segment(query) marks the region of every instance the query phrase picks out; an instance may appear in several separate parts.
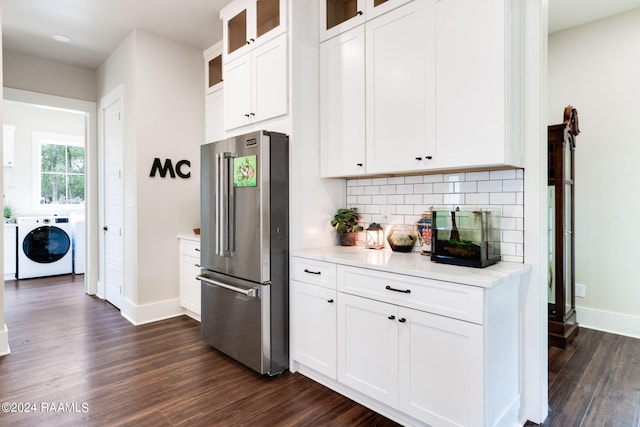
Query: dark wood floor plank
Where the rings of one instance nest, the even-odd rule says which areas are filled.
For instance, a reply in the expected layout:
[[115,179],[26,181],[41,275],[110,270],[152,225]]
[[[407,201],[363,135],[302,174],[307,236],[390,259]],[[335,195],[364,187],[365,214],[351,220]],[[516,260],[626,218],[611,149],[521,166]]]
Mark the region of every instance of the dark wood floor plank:
[[5,311],[12,353],[0,359],[0,394],[4,402],[74,403],[87,405],[88,412],[56,413],[16,413],[0,414],[0,425],[23,426],[226,426],[290,426],[334,425],[339,426],[397,426],[392,421],[298,374],[287,373],[275,378],[263,377],[216,351],[200,339],[199,323],[185,316],[134,327],[110,304],[85,294],[82,276],[68,276],[5,282]]

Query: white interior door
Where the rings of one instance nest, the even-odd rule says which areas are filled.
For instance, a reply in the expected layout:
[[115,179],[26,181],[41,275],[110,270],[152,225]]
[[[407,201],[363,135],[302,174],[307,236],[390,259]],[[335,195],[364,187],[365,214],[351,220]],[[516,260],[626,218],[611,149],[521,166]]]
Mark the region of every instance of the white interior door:
[[122,158],[123,130],[121,113],[122,107],[122,96],[116,96],[110,102],[104,103],[101,111],[103,126],[104,160],[104,177],[103,210],[104,220],[103,224],[104,238],[104,251],[101,260],[103,264],[105,291],[105,299],[119,309],[121,306],[124,271],[123,266],[123,199],[122,176]]

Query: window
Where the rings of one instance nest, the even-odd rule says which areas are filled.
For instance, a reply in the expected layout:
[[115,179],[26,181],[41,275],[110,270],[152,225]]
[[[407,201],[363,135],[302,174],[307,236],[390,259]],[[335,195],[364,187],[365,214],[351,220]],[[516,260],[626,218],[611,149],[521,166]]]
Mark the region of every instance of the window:
[[37,163],[38,167],[35,171],[34,185],[38,205],[73,205],[84,204],[85,192],[85,153],[84,140],[83,136],[33,132],[34,148],[34,156],[38,156]]

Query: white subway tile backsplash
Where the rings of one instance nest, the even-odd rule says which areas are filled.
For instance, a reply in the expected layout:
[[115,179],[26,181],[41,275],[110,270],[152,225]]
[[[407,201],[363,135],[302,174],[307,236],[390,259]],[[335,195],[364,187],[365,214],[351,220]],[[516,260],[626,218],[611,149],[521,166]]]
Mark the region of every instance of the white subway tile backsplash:
[[453,183],[434,183],[433,186],[433,192],[436,193],[453,193],[454,189],[454,187]]
[[380,186],[378,185],[371,185],[373,186],[368,186],[364,187],[365,189],[365,194],[370,195],[376,195],[380,194]]
[[396,185],[397,193],[402,194],[413,194],[414,190],[414,185],[412,184],[405,184],[401,185]]
[[358,205],[370,205],[371,203],[371,196],[358,196]]
[[432,206],[439,205],[443,205],[444,203],[443,198],[443,194],[427,194],[423,195],[423,203],[426,205]]
[[477,191],[480,192],[503,192],[502,181],[498,180],[499,181],[479,181],[477,184]]
[[467,205],[471,205],[475,206],[482,205],[488,205],[489,203],[489,193],[468,193],[465,195],[466,203]]
[[508,192],[519,192],[523,191],[524,187],[524,184],[522,179],[515,179],[513,180],[503,180],[503,191]]
[[443,175],[441,174],[436,174],[434,175],[427,175],[423,176],[423,182],[426,183],[430,183],[443,182]]
[[443,195],[444,199],[444,204],[449,205],[456,205],[456,206],[465,204],[465,199],[464,194],[445,194]]
[[388,204],[391,205],[395,205],[404,204],[405,202],[405,196],[403,195],[389,195],[388,198]]
[[456,182],[454,185],[454,192],[457,193],[473,193],[477,192],[477,182],[473,181],[469,182]]
[[380,193],[378,194],[396,194],[396,185],[387,185],[383,186],[380,186]]
[[423,196],[420,194],[415,194],[413,195],[406,195],[405,198],[405,203],[409,205],[423,204]]
[[390,196],[384,195],[373,195],[372,198],[372,203],[375,204],[385,205],[388,204],[388,200]]
[[506,169],[508,170],[504,170],[490,171],[490,180],[495,180],[516,179],[516,170],[514,169]]
[[417,194],[426,194],[433,193],[433,184],[431,183],[428,183],[424,184],[414,184],[414,193]]
[[384,177],[380,178],[376,178],[372,179],[372,185],[386,185],[388,182],[388,178]]
[[365,187],[363,186],[355,186],[353,187],[348,187],[347,190],[347,194],[353,196],[364,195],[365,191]]
[[442,174],[358,179],[347,179],[347,206],[357,207],[362,216],[361,222],[365,227],[371,222],[381,223],[385,226],[397,224],[414,224],[421,214],[433,207],[437,209],[472,208],[495,209],[501,211],[502,218],[501,222],[502,232],[501,253],[503,261],[523,262],[524,220],[524,182],[522,169],[481,171]]
[[398,205],[396,209],[396,213],[399,215],[413,215],[413,206],[411,205]]
[[409,176],[405,177],[405,183],[408,184],[419,184],[423,183],[423,177],[421,176]]
[[468,172],[467,171],[465,180],[468,181],[482,181],[489,180],[490,178],[490,172],[488,171],[483,171],[481,172]]
[[516,202],[516,193],[509,193],[503,192],[501,193],[490,193],[490,205],[514,205]]

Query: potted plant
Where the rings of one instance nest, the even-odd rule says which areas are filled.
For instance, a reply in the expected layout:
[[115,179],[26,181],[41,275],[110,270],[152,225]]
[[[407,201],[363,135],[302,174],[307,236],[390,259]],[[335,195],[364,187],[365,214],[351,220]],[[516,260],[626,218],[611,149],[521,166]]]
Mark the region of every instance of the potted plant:
[[339,237],[339,241],[342,246],[351,246],[355,245],[357,238],[357,232],[363,231],[363,227],[357,224],[360,217],[357,213],[357,208],[340,208],[337,212],[330,224],[335,227]]
[[13,212],[10,206],[9,205],[5,205],[3,215],[4,213],[4,222],[7,223],[11,223],[11,219],[13,215]]

